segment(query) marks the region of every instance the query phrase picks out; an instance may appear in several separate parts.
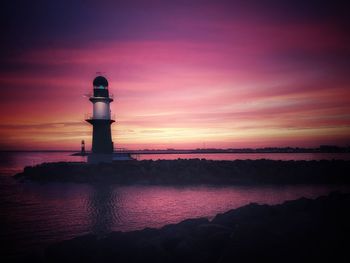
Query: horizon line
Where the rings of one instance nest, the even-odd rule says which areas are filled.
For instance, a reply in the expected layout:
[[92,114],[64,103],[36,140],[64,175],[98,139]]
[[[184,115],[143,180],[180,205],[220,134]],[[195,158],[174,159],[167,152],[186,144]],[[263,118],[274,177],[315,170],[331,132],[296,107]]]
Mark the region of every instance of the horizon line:
[[[170,148],[162,149],[156,148],[136,149],[132,149],[122,148],[122,151],[129,151],[133,152],[142,151],[188,151],[211,150],[220,150],[224,151],[233,150],[252,150],[275,149],[285,149],[287,148],[292,149],[311,150],[320,149],[323,147],[333,147],[342,149],[346,148],[345,149],[350,147],[350,145],[345,145],[341,146],[335,145],[320,145],[316,147],[301,147],[297,146],[295,147],[289,146],[285,146],[277,147],[271,146],[252,148],[254,147],[238,148],[216,148],[212,147],[208,148],[192,148],[188,149],[174,148]],[[78,152],[82,151],[78,149],[77,150],[69,149],[31,149],[27,150],[13,149],[3,149],[5,150],[0,150],[0,152]],[[114,152],[118,152],[118,149],[114,149],[113,153]],[[91,152],[90,150],[86,150],[87,153]]]

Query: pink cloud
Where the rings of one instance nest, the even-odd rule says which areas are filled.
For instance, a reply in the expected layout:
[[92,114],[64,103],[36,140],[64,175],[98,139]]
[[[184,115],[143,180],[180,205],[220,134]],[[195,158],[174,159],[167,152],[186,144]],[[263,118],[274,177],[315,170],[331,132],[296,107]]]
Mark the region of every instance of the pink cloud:
[[[270,146],[293,144],[302,146],[324,141],[344,142],[349,141],[350,127],[350,102],[349,77],[342,68],[327,62],[319,64],[293,58],[293,52],[304,54],[328,54],[337,49],[346,49],[341,33],[326,24],[286,25],[248,23],[244,21],[222,20],[201,25],[208,30],[208,41],[198,39],[123,41],[91,42],[79,48],[43,48],[26,52],[12,59],[24,67],[20,70],[0,75],[0,85],[8,88],[3,91],[0,107],[1,112],[11,111],[11,115],[1,116],[2,123],[13,124],[11,128],[2,128],[3,138],[12,143],[20,141],[32,148],[75,147],[80,137],[89,140],[90,127],[83,123],[84,113],[91,112],[91,103],[82,96],[92,90],[91,82],[97,71],[104,71],[110,82],[110,91],[116,95],[111,109],[116,113],[117,122],[113,127],[117,144],[131,147],[175,145],[187,148],[200,146],[203,141],[219,147]],[[82,121],[80,127],[72,130],[68,127],[49,127],[45,129],[33,129],[33,124],[52,122]],[[184,20],[176,25],[179,29],[190,22]],[[25,122],[30,126],[21,126]]]

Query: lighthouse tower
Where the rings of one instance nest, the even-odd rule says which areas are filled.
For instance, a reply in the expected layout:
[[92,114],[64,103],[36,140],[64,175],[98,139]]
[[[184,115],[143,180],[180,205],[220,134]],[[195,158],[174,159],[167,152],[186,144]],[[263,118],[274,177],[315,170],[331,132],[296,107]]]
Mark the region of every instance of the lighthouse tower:
[[101,160],[106,161],[106,156],[113,154],[113,145],[111,133],[111,124],[115,121],[111,119],[110,103],[114,100],[109,96],[108,86],[108,82],[106,78],[102,76],[97,76],[93,81],[93,95],[89,99],[93,104],[93,115],[89,118],[85,120],[93,125],[92,152],[91,161],[94,162],[101,159]]

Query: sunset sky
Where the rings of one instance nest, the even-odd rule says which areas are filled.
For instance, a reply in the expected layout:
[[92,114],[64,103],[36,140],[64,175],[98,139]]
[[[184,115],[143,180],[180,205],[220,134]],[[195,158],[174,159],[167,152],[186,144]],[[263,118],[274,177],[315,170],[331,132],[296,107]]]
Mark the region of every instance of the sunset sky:
[[85,95],[92,92],[92,81],[100,71],[109,81],[109,88],[116,100],[110,105],[117,122],[112,126],[113,139],[115,147],[134,149],[215,147],[228,148],[280,146],[314,147],[323,144],[350,145],[350,23],[349,8],[337,1],[262,1],[258,0],[178,1],[71,1],[56,0],[52,1],[9,1],[1,6],[0,95],[0,149],[79,149],[81,139],[85,140],[90,150],[92,126],[84,121],[85,114],[92,112],[92,104]]

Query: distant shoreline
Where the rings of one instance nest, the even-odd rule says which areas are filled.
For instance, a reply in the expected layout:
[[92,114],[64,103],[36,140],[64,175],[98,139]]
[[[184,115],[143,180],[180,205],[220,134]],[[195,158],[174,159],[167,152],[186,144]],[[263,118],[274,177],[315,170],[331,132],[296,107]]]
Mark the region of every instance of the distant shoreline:
[[31,167],[25,167],[23,172],[16,174],[14,178],[42,182],[60,182],[93,183],[130,184],[153,185],[254,185],[261,185],[268,184],[277,185],[300,184],[350,184],[350,161],[340,160],[302,161],[278,161],[262,159],[258,160],[249,160],[217,161],[201,159],[178,159],[176,160],[166,160],[118,161],[111,163],[104,163],[96,165],[89,164],[82,162],[67,162],[45,163]]
[[[203,154],[230,153],[237,154],[241,153],[245,154],[252,153],[346,153],[350,154],[350,146],[346,147],[330,146],[319,146],[321,147],[313,148],[287,147],[275,147],[253,148],[232,148],[222,149],[218,148],[178,149],[153,149],[133,150],[123,149],[115,151],[115,153],[119,153],[138,154]],[[0,150],[0,152],[65,152],[80,153],[75,150]],[[85,152],[88,154],[91,152],[87,151]]]

